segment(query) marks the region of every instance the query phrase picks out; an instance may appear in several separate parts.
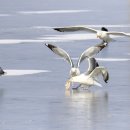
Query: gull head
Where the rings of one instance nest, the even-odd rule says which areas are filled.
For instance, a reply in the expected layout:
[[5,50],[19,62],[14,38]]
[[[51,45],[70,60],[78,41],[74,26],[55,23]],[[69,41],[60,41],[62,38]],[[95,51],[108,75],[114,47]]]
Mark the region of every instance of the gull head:
[[106,37],[106,32],[108,32],[108,29],[104,27],[102,27],[100,31],[97,31],[97,38],[103,39],[103,37]]
[[105,31],[108,32],[108,29],[104,27],[103,28],[102,26],[101,31]]
[[70,71],[70,77],[72,77],[76,76],[80,74],[80,72],[79,68],[73,67],[72,67]]

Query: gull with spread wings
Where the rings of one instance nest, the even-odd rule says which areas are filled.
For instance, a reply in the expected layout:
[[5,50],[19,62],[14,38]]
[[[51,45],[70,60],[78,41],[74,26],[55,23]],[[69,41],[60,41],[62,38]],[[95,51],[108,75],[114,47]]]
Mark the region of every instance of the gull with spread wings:
[[123,32],[110,31],[109,32],[107,28],[103,27],[102,26],[101,30],[97,30],[86,26],[66,26],[68,27],[64,27],[52,28],[55,30],[61,32],[67,32],[82,31],[88,31],[86,32],[96,33],[97,37],[98,38],[99,38],[105,42],[108,43],[112,41],[116,41],[110,37],[110,35],[123,36],[125,36],[130,37],[130,34]]
[[99,53],[106,45],[104,44],[99,44],[91,47],[85,50],[81,55],[78,60],[77,64],[75,66],[69,54],[64,50],[58,47],[51,44],[45,44],[49,49],[59,56],[63,58],[69,63],[71,67],[70,72],[70,78],[81,74],[80,73],[79,67],[81,62],[87,58],[88,58],[89,66],[88,72],[90,73],[95,67],[93,66],[96,66],[97,62],[92,58]]

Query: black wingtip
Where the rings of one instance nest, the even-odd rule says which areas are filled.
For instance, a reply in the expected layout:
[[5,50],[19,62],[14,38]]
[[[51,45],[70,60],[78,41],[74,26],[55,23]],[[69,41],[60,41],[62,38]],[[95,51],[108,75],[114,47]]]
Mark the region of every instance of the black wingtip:
[[62,32],[60,28],[54,28],[54,30],[61,32]]
[[4,75],[5,74],[4,70],[0,67],[0,75]]
[[106,77],[105,81],[104,79],[105,83],[108,83],[108,78]]
[[107,31],[108,33],[108,29],[104,27],[102,27],[101,30],[103,31]]
[[108,72],[105,80],[106,83],[108,83],[109,78],[109,74]]
[[98,67],[99,67],[99,65],[95,58],[93,58],[93,59],[95,63],[95,68]]
[[52,50],[54,48],[56,48],[56,46],[53,46],[55,45],[45,43],[45,44],[48,48]]
[[99,67],[99,65],[97,61],[96,63],[96,67]]
[[107,79],[106,81],[105,79],[105,83],[108,83]]

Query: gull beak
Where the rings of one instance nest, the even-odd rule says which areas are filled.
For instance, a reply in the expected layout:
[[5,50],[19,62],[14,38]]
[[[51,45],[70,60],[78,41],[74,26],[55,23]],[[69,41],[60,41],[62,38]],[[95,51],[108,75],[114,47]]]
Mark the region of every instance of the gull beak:
[[67,91],[68,89],[69,91],[71,83],[68,79],[65,85]]

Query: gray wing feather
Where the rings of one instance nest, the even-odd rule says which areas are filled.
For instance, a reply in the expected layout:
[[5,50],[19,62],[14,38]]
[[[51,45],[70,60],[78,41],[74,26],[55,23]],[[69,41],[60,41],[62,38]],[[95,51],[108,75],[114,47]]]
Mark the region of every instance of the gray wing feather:
[[52,28],[55,30],[61,32],[67,32],[80,31],[86,31],[94,33],[97,33],[97,29],[96,31],[95,29],[84,26],[67,26],[69,27],[64,27]]
[[93,46],[89,48],[84,51],[79,58],[78,62],[77,63],[77,67],[79,67],[80,63],[87,58],[91,58],[98,54],[101,50],[101,48],[99,47]]
[[98,75],[102,75],[105,82],[106,82],[106,84],[109,79],[109,74],[107,70],[103,67],[96,67],[90,74],[89,76],[92,77],[97,77]]
[[107,32],[107,34],[115,35],[120,36],[126,36],[130,37],[130,34],[129,34],[122,32]]
[[79,58],[77,63],[77,67],[79,67],[80,63],[87,58],[88,58],[86,51],[84,51]]
[[87,72],[84,74],[89,75],[96,67],[100,66],[99,65],[95,58],[88,58],[88,62],[89,66]]
[[64,50],[58,47],[51,44],[45,44],[48,48],[54,52],[54,53],[63,58],[68,62],[70,63],[71,67],[74,67],[73,61],[72,60],[68,53]]

